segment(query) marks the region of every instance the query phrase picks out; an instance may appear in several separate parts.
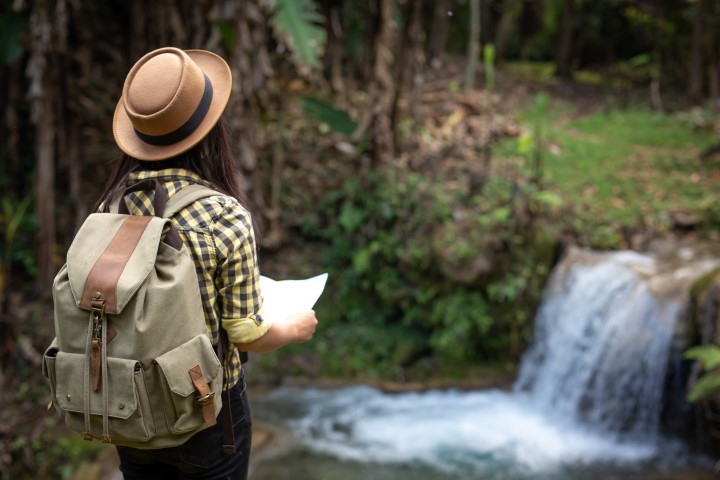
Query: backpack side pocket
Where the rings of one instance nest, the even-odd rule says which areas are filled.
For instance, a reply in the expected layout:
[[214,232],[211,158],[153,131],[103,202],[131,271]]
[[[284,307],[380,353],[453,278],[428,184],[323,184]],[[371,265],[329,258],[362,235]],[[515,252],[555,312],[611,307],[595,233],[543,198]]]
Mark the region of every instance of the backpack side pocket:
[[176,348],[156,358],[155,361],[159,368],[164,399],[166,418],[169,430],[174,433],[178,434],[200,429],[205,423],[201,406],[196,405],[198,393],[189,372],[194,367],[199,366],[211,392],[215,415],[216,417],[222,405],[221,396],[223,382],[222,367],[206,334],[202,334],[195,337]]
[[[56,400],[56,380],[55,363],[57,354],[59,349],[52,344],[45,352],[43,356],[42,369],[42,373],[48,380],[50,387],[52,407],[54,407],[58,414],[62,414]],[[48,410],[51,408],[48,405]]]

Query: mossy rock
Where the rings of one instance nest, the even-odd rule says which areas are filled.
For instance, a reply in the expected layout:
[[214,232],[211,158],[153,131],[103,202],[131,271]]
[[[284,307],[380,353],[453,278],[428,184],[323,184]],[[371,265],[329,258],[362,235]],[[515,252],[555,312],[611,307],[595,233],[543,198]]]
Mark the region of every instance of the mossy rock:
[[502,242],[499,233],[490,228],[484,229],[472,218],[468,218],[447,222],[436,229],[432,237],[433,253],[440,271],[452,282],[463,285],[469,285],[478,283],[491,276],[501,262]]
[[708,296],[712,294],[715,289],[720,289],[720,268],[717,268],[704,275],[694,282],[690,289],[686,341],[687,345],[692,345],[702,342],[706,342],[710,341],[716,344],[720,344],[720,338],[717,337],[720,333],[720,309],[715,305],[714,320],[714,326],[712,330],[712,338],[708,338],[704,339],[700,338],[704,329],[708,314],[712,314],[714,312],[708,312]]

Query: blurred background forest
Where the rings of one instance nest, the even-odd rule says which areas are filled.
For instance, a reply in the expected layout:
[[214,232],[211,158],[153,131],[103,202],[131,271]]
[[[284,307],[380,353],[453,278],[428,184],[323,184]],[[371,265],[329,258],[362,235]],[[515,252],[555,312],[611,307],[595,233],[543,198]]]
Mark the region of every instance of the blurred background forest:
[[226,58],[234,74],[233,94],[224,118],[231,130],[243,185],[262,236],[260,257],[262,273],[277,278],[295,278],[330,271],[330,283],[318,309],[320,328],[312,344],[254,360],[257,380],[278,381],[289,375],[406,382],[443,378],[480,383],[510,378],[532,335],[532,318],[541,300],[543,286],[564,245],[645,251],[656,239],[689,234],[716,235],[720,224],[720,3],[712,0],[162,0],[156,1],[0,0],[0,390],[0,470],[71,477],[61,459],[79,449],[68,439],[47,448],[56,419],[20,426],[41,413],[49,395],[39,373],[41,353],[52,337],[51,284],[73,236],[97,198],[119,152],[112,139],[111,120],[128,68],[146,52],[164,46],[209,49]]

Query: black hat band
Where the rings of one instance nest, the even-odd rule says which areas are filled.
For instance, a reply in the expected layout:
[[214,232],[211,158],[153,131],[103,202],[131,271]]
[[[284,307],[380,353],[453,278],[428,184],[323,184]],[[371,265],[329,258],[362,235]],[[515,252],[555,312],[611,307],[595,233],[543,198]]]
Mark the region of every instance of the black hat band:
[[205,88],[202,97],[196,110],[186,122],[175,130],[166,134],[160,135],[148,135],[134,129],[136,135],[143,141],[149,144],[159,146],[165,146],[175,144],[186,138],[195,131],[205,117],[210,107],[213,95],[213,89],[212,84],[208,76],[203,73],[205,80]]

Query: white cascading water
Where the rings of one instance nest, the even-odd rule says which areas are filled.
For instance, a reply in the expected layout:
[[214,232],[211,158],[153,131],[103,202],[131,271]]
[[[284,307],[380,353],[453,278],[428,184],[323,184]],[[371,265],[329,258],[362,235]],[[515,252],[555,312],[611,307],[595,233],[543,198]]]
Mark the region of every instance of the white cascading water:
[[526,393],[539,407],[618,437],[652,441],[657,438],[663,399],[663,388],[675,326],[684,305],[672,298],[659,298],[652,290],[647,278],[639,272],[655,274],[656,262],[652,258],[629,252],[608,254],[574,251],[555,271],[546,288],[545,299],[536,319],[534,340],[523,360],[515,391]]
[[[693,281],[720,264],[717,255],[703,255],[688,249],[676,249],[662,259],[630,252],[598,253],[572,248],[553,272],[546,288],[545,297],[536,320],[534,341],[522,361],[521,372],[512,392],[489,390],[471,392],[435,391],[389,395],[368,387],[353,387],[336,390],[282,388],[253,404],[259,417],[276,425],[287,425],[301,449],[322,455],[306,461],[314,472],[327,456],[353,462],[341,472],[342,478],[484,479],[501,480],[606,478],[587,474],[587,465],[623,465],[626,469],[657,456],[660,448],[673,448],[659,437],[659,420],[663,399],[663,386],[676,325],[687,302],[688,290]],[[676,451],[663,457],[677,459],[687,455]],[[259,479],[283,477],[276,472]],[[334,464],[333,473],[345,462]]]

